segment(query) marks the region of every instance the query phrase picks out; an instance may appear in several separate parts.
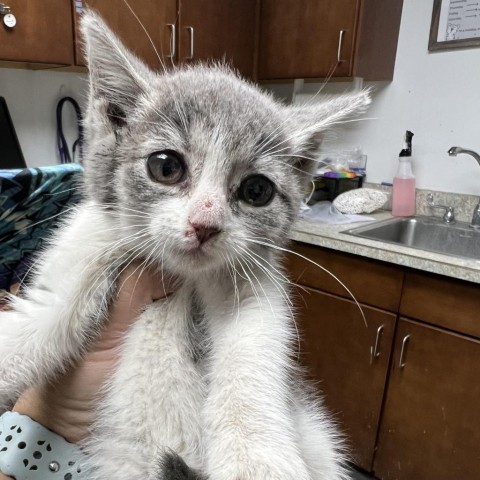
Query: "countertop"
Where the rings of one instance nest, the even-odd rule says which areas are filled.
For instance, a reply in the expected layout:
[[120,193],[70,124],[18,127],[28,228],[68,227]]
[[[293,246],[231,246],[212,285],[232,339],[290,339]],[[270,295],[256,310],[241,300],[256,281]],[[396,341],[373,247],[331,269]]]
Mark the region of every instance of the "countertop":
[[[361,238],[341,233],[346,230],[368,224],[364,222],[335,225],[301,219],[296,222],[291,233],[290,238],[294,240],[387,262],[468,281],[480,284],[480,260],[465,259],[388,243]],[[384,220],[392,217],[390,212],[382,211],[367,215],[378,220]]]

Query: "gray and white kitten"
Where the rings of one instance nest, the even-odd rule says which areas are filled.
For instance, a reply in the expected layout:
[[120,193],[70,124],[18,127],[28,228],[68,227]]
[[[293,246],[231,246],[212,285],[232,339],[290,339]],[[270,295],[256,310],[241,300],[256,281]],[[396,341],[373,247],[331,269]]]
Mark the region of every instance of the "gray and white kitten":
[[48,381],[82,356],[106,320],[106,308],[115,293],[117,275],[136,258],[180,279],[177,293],[148,307],[125,336],[118,367],[106,387],[91,440],[84,446],[91,479],[108,480],[206,478],[213,480],[338,480],[346,478],[341,447],[333,425],[316,398],[304,384],[293,357],[297,338],[279,248],[286,243],[311,171],[323,131],[370,103],[365,91],[308,107],[283,106],[224,67],[196,66],[155,74],[128,51],[97,15],[88,12],[81,21],[90,73],[90,95],[86,122],[88,153],[85,162],[85,201],[67,220],[43,255],[25,299],[12,300],[13,310],[0,313],[0,410],[32,384]]

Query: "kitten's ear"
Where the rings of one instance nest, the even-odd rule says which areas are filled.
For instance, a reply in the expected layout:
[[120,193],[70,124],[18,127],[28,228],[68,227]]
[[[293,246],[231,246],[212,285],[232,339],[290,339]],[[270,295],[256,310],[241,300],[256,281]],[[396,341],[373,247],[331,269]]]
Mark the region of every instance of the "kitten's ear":
[[149,79],[155,75],[151,70],[128,50],[98,15],[91,10],[87,10],[82,16],[81,25],[81,31],[84,41],[84,48],[90,79],[90,101],[91,105],[97,100],[103,100],[105,113],[114,127],[124,125],[127,112],[135,107],[140,95],[147,91]]
[[292,119],[294,132],[293,137],[294,150],[304,156],[305,160],[300,160],[297,168],[314,173],[316,162],[307,160],[313,157],[317,154],[326,131],[353,116],[364,112],[371,102],[369,90],[364,90],[357,93],[347,94],[333,97],[323,102],[310,105],[287,106],[287,114]]

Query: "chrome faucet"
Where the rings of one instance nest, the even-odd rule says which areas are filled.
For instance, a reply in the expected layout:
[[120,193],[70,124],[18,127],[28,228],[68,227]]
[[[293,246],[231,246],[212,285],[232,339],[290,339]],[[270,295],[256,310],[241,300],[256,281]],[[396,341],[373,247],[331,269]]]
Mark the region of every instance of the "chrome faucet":
[[456,220],[455,221],[454,211],[454,207],[446,206],[442,205],[438,205],[434,203],[433,194],[429,193],[427,196],[427,203],[429,207],[433,209],[436,208],[444,209],[445,213],[443,217],[443,222],[446,224],[454,224]]
[[449,156],[455,156],[458,154],[467,154],[473,156],[479,164],[480,166],[480,155],[476,153],[476,152],[472,150],[464,149],[462,147],[456,146],[452,146],[448,151]]
[[[480,166],[480,155],[472,150],[464,149],[458,146],[452,146],[448,151],[449,156],[455,156],[458,154],[467,154],[473,156]],[[474,228],[480,228],[480,200],[474,210],[470,226]]]

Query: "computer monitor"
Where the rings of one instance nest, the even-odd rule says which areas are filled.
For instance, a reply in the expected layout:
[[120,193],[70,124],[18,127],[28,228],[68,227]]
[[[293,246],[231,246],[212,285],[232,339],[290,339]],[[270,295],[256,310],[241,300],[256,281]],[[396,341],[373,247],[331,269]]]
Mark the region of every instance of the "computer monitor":
[[9,113],[5,98],[0,97],[0,169],[25,168],[26,164],[16,133],[14,126]]

